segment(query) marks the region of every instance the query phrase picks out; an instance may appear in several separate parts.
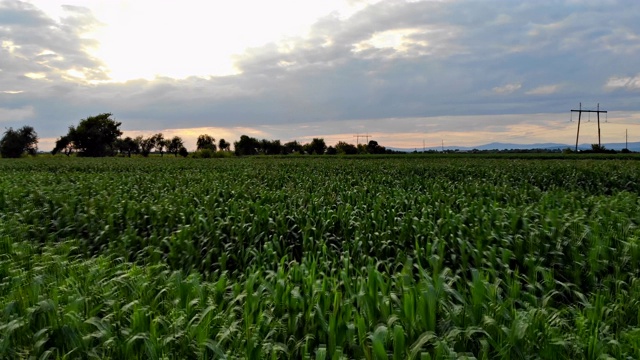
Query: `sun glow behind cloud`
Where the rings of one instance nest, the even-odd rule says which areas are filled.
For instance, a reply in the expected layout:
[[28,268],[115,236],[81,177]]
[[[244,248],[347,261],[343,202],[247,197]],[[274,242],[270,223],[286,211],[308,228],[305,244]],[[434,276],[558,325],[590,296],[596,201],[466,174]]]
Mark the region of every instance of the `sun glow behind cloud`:
[[153,79],[157,77],[186,78],[192,76],[203,77],[233,75],[239,72],[234,65],[234,55],[243,53],[246,49],[286,40],[287,37],[304,37],[315,20],[330,13],[335,13],[342,17],[348,17],[366,4],[378,1],[335,0],[304,2],[293,0],[256,1],[244,0],[229,2],[205,2],[197,0],[186,0],[179,2],[164,0],[124,0],[107,2],[94,0],[30,0],[54,18],[64,17],[63,5],[87,6],[101,23],[85,36],[95,38],[99,44],[97,48],[87,50],[105,63],[109,70],[109,76],[112,81],[124,81],[136,79]]

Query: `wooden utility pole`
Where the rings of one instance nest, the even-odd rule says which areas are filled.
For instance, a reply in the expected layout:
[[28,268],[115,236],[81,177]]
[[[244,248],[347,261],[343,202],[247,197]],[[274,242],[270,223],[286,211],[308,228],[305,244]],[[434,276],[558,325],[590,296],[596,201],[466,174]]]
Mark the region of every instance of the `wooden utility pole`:
[[625,129],[625,149],[629,150],[628,149],[628,129]]
[[598,110],[582,110],[581,106],[581,102],[578,110],[576,110],[572,109],[571,112],[578,112],[579,115],[578,119],[578,123],[576,141],[575,151],[577,152],[578,150],[579,134],[581,119],[581,115],[583,112],[588,113],[597,113],[598,131],[598,144],[600,148],[601,146],[601,141],[600,120],[600,113],[607,113],[607,111],[603,111],[599,110],[599,104],[598,102],[597,109]]

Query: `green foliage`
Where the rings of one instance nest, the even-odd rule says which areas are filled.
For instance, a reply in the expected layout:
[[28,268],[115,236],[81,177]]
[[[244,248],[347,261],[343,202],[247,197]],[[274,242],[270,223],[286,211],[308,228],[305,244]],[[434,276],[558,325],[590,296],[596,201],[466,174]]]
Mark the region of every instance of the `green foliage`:
[[206,148],[204,149],[195,151],[191,155],[192,158],[224,158],[233,157],[233,153],[226,151],[218,150],[220,151],[214,151],[210,149]]
[[205,359],[456,359],[559,359],[640,358],[640,218],[637,209],[640,204],[637,161],[483,159],[411,157],[391,158],[248,158],[207,161],[155,157],[143,162],[135,159],[40,158],[0,163],[0,342],[0,358]]
[[146,138],[139,137],[140,151],[143,156],[148,157],[154,148],[160,152],[162,156],[163,154],[164,148],[166,144],[164,137],[162,133],[158,133]]
[[0,155],[4,158],[20,158],[24,153],[28,153],[30,155],[36,155],[37,151],[38,136],[32,126],[24,126],[16,131],[11,128],[6,130],[2,139],[0,139]]
[[104,113],[96,116],[89,117],[81,120],[77,127],[70,127],[67,135],[61,138],[53,151],[54,154],[64,150],[69,144],[73,144],[73,147],[79,151],[79,155],[90,157],[100,157],[112,155],[117,151],[116,144],[117,139],[122,133],[119,128],[121,123],[111,119],[112,114],[108,113]]

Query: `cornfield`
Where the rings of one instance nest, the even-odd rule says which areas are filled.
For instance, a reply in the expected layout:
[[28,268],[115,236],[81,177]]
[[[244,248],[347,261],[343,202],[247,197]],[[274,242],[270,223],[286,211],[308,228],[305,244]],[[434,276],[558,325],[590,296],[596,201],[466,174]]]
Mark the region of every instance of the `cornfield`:
[[0,161],[0,359],[561,359],[640,359],[640,179],[640,162],[607,160],[537,160],[462,158],[412,158],[407,156],[384,158],[307,158],[179,159],[96,159],[62,158],[8,160]]

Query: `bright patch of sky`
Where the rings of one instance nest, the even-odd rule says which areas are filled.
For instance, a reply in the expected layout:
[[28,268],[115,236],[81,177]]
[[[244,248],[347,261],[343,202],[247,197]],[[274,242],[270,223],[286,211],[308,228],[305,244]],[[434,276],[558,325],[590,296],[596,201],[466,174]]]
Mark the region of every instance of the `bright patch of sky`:
[[[287,37],[304,37],[315,20],[332,12],[342,18],[346,18],[373,1],[325,0],[319,1],[279,0],[262,1],[248,0],[220,1],[185,0],[179,2],[171,0],[115,0],[109,1],[87,0],[28,0],[53,17],[59,19],[66,15],[62,5],[84,6],[90,9],[102,25],[92,29],[84,36],[95,38],[100,44],[89,52],[107,64],[111,80],[122,81],[144,78],[151,79],[158,77],[185,78],[191,76],[220,76],[236,74],[240,71],[235,67],[233,57],[244,52],[247,48],[260,46],[272,42],[285,41]],[[82,77],[76,73],[74,77]]]

